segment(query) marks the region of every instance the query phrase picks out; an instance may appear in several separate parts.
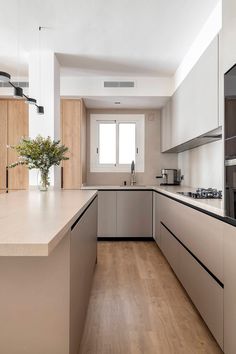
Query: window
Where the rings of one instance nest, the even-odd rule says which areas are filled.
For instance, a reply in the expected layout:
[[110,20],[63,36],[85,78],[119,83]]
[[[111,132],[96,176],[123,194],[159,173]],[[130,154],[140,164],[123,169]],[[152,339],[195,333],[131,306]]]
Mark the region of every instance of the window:
[[134,160],[137,173],[138,172],[144,172],[144,115],[133,114],[109,114],[91,114],[90,119],[90,168],[91,172],[129,172],[131,163]]

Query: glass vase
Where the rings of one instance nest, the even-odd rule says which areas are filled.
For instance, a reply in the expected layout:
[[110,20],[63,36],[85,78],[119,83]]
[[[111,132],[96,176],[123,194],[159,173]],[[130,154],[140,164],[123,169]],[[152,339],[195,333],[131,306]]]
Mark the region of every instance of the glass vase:
[[40,175],[40,179],[39,186],[40,191],[47,191],[50,184],[49,179],[49,171],[47,170],[41,170],[39,171]]

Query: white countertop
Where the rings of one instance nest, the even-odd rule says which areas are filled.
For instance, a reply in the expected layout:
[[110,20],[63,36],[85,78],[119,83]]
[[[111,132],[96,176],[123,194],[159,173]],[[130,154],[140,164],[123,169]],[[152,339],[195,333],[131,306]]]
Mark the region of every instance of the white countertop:
[[107,186],[83,186],[82,189],[90,190],[88,189],[97,190],[107,190],[111,189],[120,190],[131,190],[135,189],[142,190],[154,190],[176,199],[197,207],[201,209],[212,213],[220,216],[224,216],[224,205],[222,199],[196,199],[185,196],[178,194],[178,192],[188,192],[195,191],[197,188],[178,186],[143,186],[139,185],[133,186],[111,186],[105,185]]
[[7,194],[5,193],[0,195],[0,256],[48,256],[64,236],[94,197],[96,196],[96,191],[88,190],[50,190],[47,192],[41,192],[37,190],[28,191],[19,191]]

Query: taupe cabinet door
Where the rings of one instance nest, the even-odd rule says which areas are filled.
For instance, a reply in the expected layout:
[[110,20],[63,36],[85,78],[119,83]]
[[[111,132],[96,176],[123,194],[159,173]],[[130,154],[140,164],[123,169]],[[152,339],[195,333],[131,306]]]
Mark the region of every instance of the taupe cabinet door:
[[114,237],[116,236],[117,212],[116,206],[117,202],[117,192],[115,191],[99,191],[98,204],[98,236],[101,237]]
[[152,237],[152,191],[118,191],[117,194],[117,237]]
[[158,194],[154,192],[153,193],[153,236],[158,246],[160,247],[160,226],[161,208],[161,196]]
[[97,198],[88,209],[71,232],[70,247],[70,324],[70,354],[78,354],[80,342],[82,336],[86,315],[93,275],[97,252]]

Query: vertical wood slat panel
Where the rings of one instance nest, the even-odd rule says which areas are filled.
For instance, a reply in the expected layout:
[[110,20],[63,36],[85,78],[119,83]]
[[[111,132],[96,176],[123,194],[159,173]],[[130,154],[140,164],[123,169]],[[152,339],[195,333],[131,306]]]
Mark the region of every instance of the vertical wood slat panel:
[[62,143],[69,148],[68,156],[69,160],[63,162],[63,189],[77,189],[81,188],[82,183],[85,182],[86,174],[86,107],[81,99],[77,100],[69,99],[63,99],[61,102],[61,129]]
[[[16,145],[22,137],[27,137],[29,133],[28,114],[28,107],[24,101],[14,100],[8,100],[8,133],[7,131],[8,138],[8,145]],[[27,189],[29,182],[28,171],[27,167],[23,166],[18,166],[12,169],[9,169],[9,190]],[[14,150],[10,149],[8,151],[8,164],[10,164],[17,160],[17,154]]]
[[0,190],[5,190],[6,188],[6,176],[7,156],[7,100],[1,100],[0,103]]

